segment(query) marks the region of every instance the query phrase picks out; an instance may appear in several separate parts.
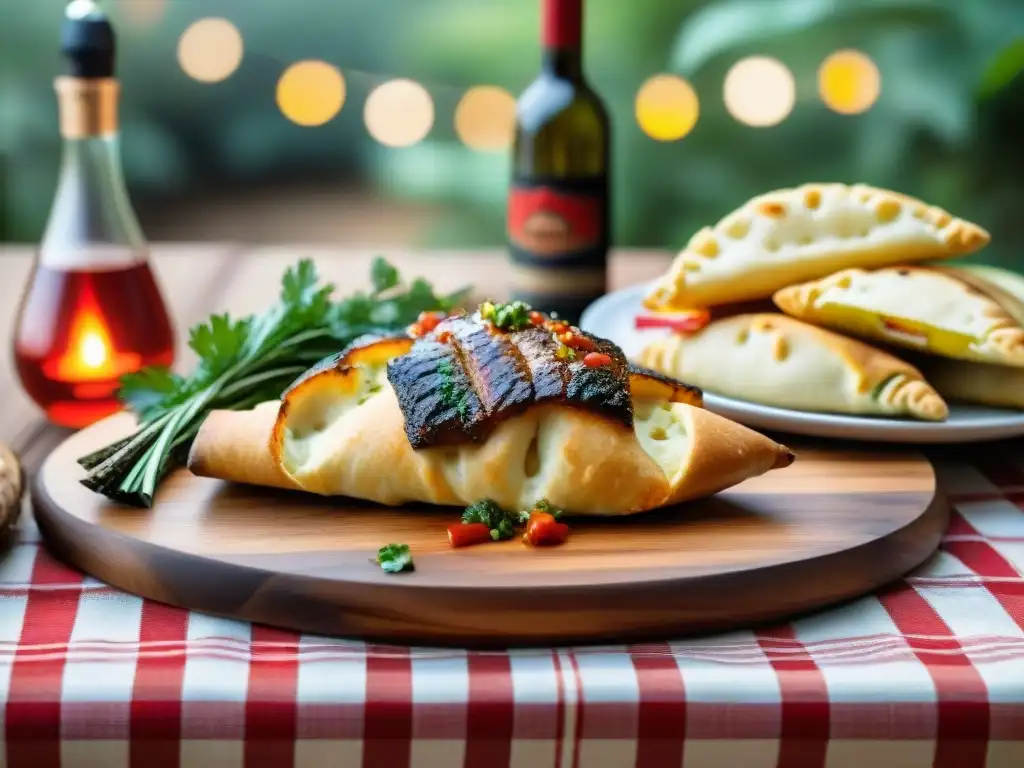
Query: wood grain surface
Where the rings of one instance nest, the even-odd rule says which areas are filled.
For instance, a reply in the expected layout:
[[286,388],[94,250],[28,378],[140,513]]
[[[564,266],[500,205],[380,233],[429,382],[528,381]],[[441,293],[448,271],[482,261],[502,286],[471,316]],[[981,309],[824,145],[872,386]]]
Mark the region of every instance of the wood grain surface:
[[[384,640],[481,647],[656,638],[778,619],[865,593],[906,573],[934,552],[947,521],[947,508],[937,491],[931,463],[917,454],[860,450],[823,450],[797,444],[796,464],[749,481],[714,498],[628,519],[572,520],[570,542],[560,547],[536,551],[516,540],[454,550],[448,548],[445,526],[457,520],[459,510],[424,506],[393,509],[366,503],[234,485],[177,472],[164,484],[151,511],[116,506],[81,486],[77,458],[130,432],[133,420],[120,414],[72,436],[47,458],[33,486],[39,528],[54,553],[103,581],[150,598],[204,612],[315,633]],[[388,576],[372,561],[378,547],[393,541],[411,545],[416,571]]]

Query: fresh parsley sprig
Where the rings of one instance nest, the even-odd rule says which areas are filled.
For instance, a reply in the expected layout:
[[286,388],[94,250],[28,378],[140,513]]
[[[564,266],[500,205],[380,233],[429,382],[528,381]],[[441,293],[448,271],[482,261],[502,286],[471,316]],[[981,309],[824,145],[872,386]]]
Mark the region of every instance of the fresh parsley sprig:
[[121,378],[119,397],[139,418],[140,428],[132,435],[78,460],[88,473],[82,481],[88,488],[120,502],[149,508],[158,483],[187,451],[204,418],[213,409],[242,410],[276,397],[310,366],[364,334],[397,331],[413,323],[422,311],[451,311],[465,298],[466,290],[438,297],[429,283],[417,278],[403,291],[397,269],[379,257],[371,267],[372,290],[332,301],[333,285],[320,283],[312,260],[301,260],[283,275],[279,302],[262,314],[232,320],[227,314],[217,315],[190,330],[189,345],[200,361],[190,376],[180,376],[165,368],[151,367]]

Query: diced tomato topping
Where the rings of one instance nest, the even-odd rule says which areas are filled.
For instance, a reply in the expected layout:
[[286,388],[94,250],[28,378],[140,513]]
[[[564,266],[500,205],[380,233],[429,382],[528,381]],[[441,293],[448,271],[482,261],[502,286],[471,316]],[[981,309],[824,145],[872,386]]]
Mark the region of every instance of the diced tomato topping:
[[437,314],[428,312],[422,312],[417,319],[417,323],[422,329],[424,333],[428,333],[434,330],[440,322],[441,318]]
[[523,537],[523,541],[532,546],[552,546],[564,543],[568,536],[568,525],[558,522],[549,514],[535,510],[530,516],[526,531]]
[[560,337],[560,341],[567,346],[580,351],[590,351],[596,348],[595,343],[589,338],[580,334],[569,332]]
[[490,531],[486,525],[482,523],[456,523],[448,526],[447,530],[450,544],[453,548],[473,545],[491,541]]
[[583,359],[583,364],[587,367],[595,368],[611,364],[612,360],[610,356],[604,353],[590,352]]
[[678,333],[695,333],[707,326],[711,319],[710,313],[706,310],[696,310],[681,316],[652,316],[640,315],[635,318],[635,329],[660,328],[666,328]]
[[557,335],[564,334],[569,330],[569,326],[565,323],[560,321],[555,321],[550,326],[550,330]]
[[543,325],[545,321],[544,316],[539,312],[535,311],[531,311],[528,316],[531,324],[536,325]]
[[443,344],[448,342],[451,338],[452,334],[450,330],[441,330],[437,335],[437,341]]

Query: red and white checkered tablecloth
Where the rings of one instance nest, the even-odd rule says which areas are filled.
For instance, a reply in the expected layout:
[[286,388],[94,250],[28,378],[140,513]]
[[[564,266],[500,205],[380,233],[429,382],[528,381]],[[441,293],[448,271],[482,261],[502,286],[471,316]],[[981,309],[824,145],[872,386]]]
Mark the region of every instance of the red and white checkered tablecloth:
[[0,765],[12,768],[245,767],[485,768],[680,768],[861,768],[1023,768],[1024,756],[1024,450],[978,466],[939,464],[939,478],[956,505],[953,522],[939,553],[915,574],[879,594],[780,627],[648,645],[489,652],[387,647],[296,634],[178,610],[113,590],[54,561],[41,547],[30,524],[0,568]]

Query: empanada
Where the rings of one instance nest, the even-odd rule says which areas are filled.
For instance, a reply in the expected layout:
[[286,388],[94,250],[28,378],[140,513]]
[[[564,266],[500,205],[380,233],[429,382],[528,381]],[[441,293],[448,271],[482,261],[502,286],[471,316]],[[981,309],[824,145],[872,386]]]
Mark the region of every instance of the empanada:
[[1006,296],[1002,304],[978,288],[986,286],[981,280],[972,279],[970,284],[960,275],[968,275],[958,268],[929,268],[900,266],[869,271],[861,269],[844,270],[823,279],[784,288],[774,295],[775,304],[790,316],[837,331],[945,357],[1004,365],[1024,366],[1024,329],[1004,305],[1017,300]]
[[942,421],[949,415],[947,405],[916,368],[886,353],[862,343],[779,314],[749,314],[718,319],[693,335],[669,334],[646,346],[638,356],[641,364],[691,382],[709,392],[733,398],[794,410],[888,416],[909,416],[923,420]]
[[[240,482],[304,490],[321,495],[341,495],[392,505],[414,502],[465,506],[486,497],[509,509],[527,509],[542,497],[571,514],[629,514],[705,496],[794,461],[792,452],[767,437],[702,409],[698,390],[628,365],[617,346],[575,330],[553,331],[551,322],[506,332],[483,323],[479,314],[448,319],[418,341],[373,343],[316,367],[285,393],[282,402],[266,403],[248,412],[212,412],[202,426],[190,452],[189,467],[195,474]],[[567,341],[606,357],[585,364],[583,355],[564,354],[566,333],[584,338]]]
[[880,267],[922,260],[961,256],[980,249],[991,240],[986,230],[908,196],[860,184],[819,183],[779,190],[756,197],[712,226],[698,231],[674,261],[668,273],[657,281],[643,302],[648,309],[670,312],[765,298],[785,286],[825,276],[842,269],[854,267]]
[[1024,368],[969,362],[937,357],[931,357],[919,361],[919,367],[936,390],[947,400],[1024,410]]

